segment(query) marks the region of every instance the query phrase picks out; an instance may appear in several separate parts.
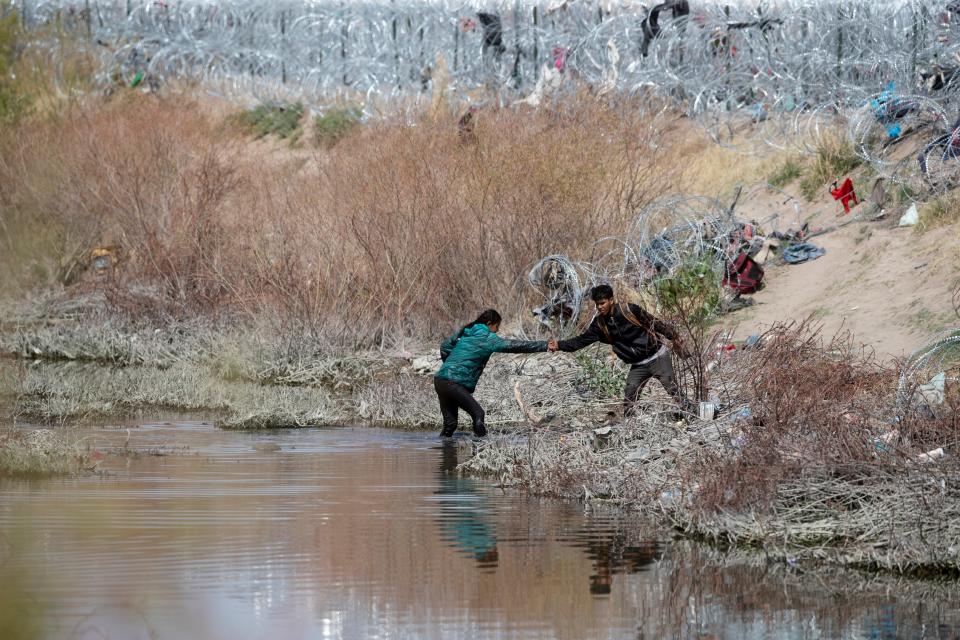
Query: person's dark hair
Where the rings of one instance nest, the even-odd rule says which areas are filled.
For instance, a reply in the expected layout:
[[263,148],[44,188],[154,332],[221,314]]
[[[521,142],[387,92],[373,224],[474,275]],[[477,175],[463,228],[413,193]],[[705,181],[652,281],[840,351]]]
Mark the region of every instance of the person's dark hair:
[[502,318],[498,311],[494,309],[487,309],[482,311],[474,321],[466,325],[461,329],[460,334],[462,336],[464,331],[469,328],[482,324],[489,325],[501,323]]
[[612,287],[607,284],[601,284],[592,288],[591,295],[591,299],[594,301],[609,299],[613,299],[614,293]]

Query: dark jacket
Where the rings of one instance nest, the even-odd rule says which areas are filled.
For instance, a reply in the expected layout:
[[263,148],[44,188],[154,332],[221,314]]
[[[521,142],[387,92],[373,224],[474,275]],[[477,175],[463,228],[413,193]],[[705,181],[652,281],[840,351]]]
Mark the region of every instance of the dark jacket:
[[491,332],[486,324],[479,324],[467,328],[447,338],[441,345],[441,357],[443,364],[434,376],[462,384],[468,391],[473,392],[489,358],[494,352],[525,353],[542,352],[547,350],[547,343],[543,341],[506,340]]
[[631,321],[624,313],[623,305],[614,305],[612,313],[606,317],[597,315],[584,333],[573,338],[559,341],[558,346],[561,351],[569,352],[576,351],[598,341],[612,346],[614,352],[623,361],[631,364],[645,360],[653,356],[662,346],[660,335],[674,341],[677,335],[674,329],[668,324],[657,319],[636,304],[625,305],[639,325]]

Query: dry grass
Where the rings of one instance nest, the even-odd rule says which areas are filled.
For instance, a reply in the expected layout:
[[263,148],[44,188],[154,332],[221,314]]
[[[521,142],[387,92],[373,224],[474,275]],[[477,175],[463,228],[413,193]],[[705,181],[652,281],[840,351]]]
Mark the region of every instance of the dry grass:
[[960,193],[953,191],[922,204],[919,211],[919,222],[915,228],[915,232],[922,233],[945,226],[953,225],[960,220]]
[[[668,190],[681,169],[650,144],[655,134],[641,105],[630,101],[606,105],[585,97],[555,112],[489,109],[479,112],[475,144],[460,141],[454,116],[374,123],[353,131],[330,151],[280,151],[233,133],[186,96],[169,98],[127,94],[75,107],[48,118],[27,120],[0,147],[0,181],[12,186],[0,199],[5,222],[0,239],[9,246],[30,245],[29,258],[8,266],[21,294],[30,285],[67,287],[68,293],[95,287],[105,291],[110,308],[137,318],[175,318],[228,313],[279,317],[284,329],[296,328],[341,344],[377,347],[406,336],[438,335],[482,306],[510,306],[516,279],[536,258],[557,251],[578,253],[600,236],[623,234],[639,207]],[[112,277],[94,279],[89,268],[91,248],[117,246],[118,265]]]
[[857,154],[852,145],[841,135],[822,137],[810,166],[805,169],[799,187],[802,194],[808,201],[814,200],[819,190],[835,180],[842,181],[848,174],[862,163],[862,159]]
[[676,160],[678,164],[682,163],[685,168],[684,178],[676,190],[682,193],[703,194],[714,196],[727,197],[737,184],[753,184],[760,181],[765,181],[793,156],[787,152],[773,151],[758,142],[754,149],[740,151],[715,145],[702,146],[704,141],[695,139],[689,146],[683,147]]
[[27,476],[37,477],[70,474],[89,469],[91,465],[81,442],[73,436],[46,429],[27,431],[10,429],[0,433],[0,475],[20,477]]
[[896,371],[882,367],[872,360],[872,354],[857,348],[848,336],[837,336],[824,345],[818,332],[807,323],[794,328],[779,328],[768,334],[763,350],[741,357],[735,379],[725,381],[750,409],[752,418],[740,427],[745,442],[736,458],[718,452],[696,462],[691,468],[699,485],[698,499],[711,508],[734,508],[762,504],[773,495],[778,484],[786,478],[797,476],[808,465],[842,465],[868,462],[874,459],[875,449],[866,442],[870,429],[881,429],[886,403],[896,385]]

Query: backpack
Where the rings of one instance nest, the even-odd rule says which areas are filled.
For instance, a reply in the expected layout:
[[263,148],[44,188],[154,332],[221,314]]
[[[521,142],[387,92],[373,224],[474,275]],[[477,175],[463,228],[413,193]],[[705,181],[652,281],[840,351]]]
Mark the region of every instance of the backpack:
[[728,287],[741,294],[751,294],[764,287],[762,283],[764,272],[763,268],[745,253],[740,253],[733,261],[727,265],[726,272],[723,279],[723,285]]
[[[625,305],[617,302],[617,306],[628,322],[646,331],[653,339],[657,337],[650,324],[641,322],[629,308],[629,305]],[[616,354],[612,346],[612,340],[605,323],[601,321],[598,323],[601,331],[611,346],[611,356],[616,357]]]

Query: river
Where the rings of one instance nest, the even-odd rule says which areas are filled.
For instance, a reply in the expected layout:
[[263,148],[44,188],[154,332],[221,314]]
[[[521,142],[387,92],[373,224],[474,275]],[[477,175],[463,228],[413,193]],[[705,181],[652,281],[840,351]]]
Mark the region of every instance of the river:
[[442,446],[433,435],[366,428],[305,429],[252,432],[224,431],[202,422],[142,422],[84,430],[95,453],[126,446],[127,455],[105,455],[97,475],[51,480],[0,480],[0,636],[7,638],[223,639],[290,638],[956,638],[960,633],[960,588],[855,588],[858,581],[731,556],[691,543],[673,541],[664,531],[616,510],[523,496],[456,473],[455,467],[468,445]]

